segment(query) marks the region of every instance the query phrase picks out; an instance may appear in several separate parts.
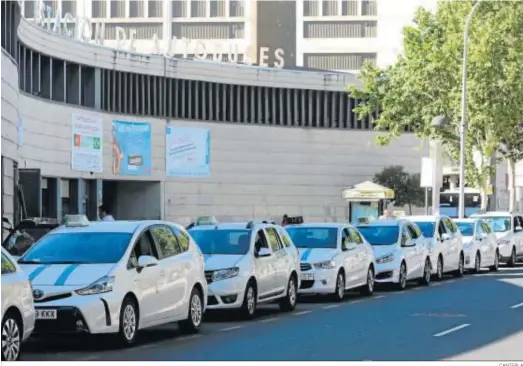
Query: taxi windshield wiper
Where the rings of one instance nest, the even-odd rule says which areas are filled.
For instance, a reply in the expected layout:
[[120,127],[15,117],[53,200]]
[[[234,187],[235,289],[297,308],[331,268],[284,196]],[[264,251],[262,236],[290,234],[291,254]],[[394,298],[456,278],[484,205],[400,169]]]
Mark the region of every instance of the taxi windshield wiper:
[[16,263],[23,264],[42,264],[42,262],[41,261],[33,260],[20,260]]

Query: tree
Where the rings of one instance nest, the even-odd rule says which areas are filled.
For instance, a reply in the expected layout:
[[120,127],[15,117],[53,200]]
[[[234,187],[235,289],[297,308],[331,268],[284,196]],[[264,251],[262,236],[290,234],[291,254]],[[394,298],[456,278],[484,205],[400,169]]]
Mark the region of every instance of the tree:
[[404,171],[404,167],[400,166],[389,166],[379,173],[374,176],[373,182],[394,190],[395,194],[395,206],[409,206],[409,215],[412,215],[412,206],[423,206],[424,202],[424,191],[420,186],[420,173],[412,174]]
[[[355,110],[361,118],[379,115],[373,122],[376,129],[386,132],[376,138],[378,144],[385,145],[409,129],[422,139],[442,139],[447,152],[454,161],[459,161],[459,129],[461,105],[463,37],[465,20],[473,5],[474,1],[444,2],[439,3],[435,14],[421,8],[416,13],[413,26],[404,27],[404,53],[392,66],[382,69],[366,64],[362,69],[359,76],[365,86],[361,89],[350,87],[350,95],[360,101]],[[523,78],[522,46],[523,6],[521,2],[507,1],[482,1],[471,22],[469,33],[467,80],[468,84],[466,167],[466,179],[468,184],[478,187],[482,193],[482,206],[487,204],[486,195],[488,184],[493,172],[490,159],[500,148],[502,139],[509,141],[516,121],[521,120]],[[445,129],[436,129],[430,125],[434,117],[442,114],[451,122]],[[480,159],[473,158],[479,152]],[[511,147],[516,144],[507,142]]]

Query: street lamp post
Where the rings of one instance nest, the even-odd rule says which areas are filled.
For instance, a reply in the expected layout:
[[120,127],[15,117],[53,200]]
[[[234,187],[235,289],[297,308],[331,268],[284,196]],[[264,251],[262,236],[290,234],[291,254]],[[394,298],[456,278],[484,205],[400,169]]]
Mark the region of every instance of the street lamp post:
[[460,178],[459,187],[459,205],[458,216],[461,220],[465,215],[465,160],[466,120],[467,98],[467,53],[469,29],[471,20],[474,13],[482,0],[477,0],[468,15],[466,21],[464,35],[463,65],[462,68],[462,90],[461,109],[462,109],[460,129],[460,165],[459,180]]
[[[440,201],[440,195],[442,175],[442,155],[443,155],[441,146],[442,144],[441,140],[438,138],[431,141],[432,149],[431,157],[432,161],[432,215],[436,215],[439,211]],[[432,121],[431,125],[437,130],[443,128],[448,125],[448,120],[443,116],[436,116]]]

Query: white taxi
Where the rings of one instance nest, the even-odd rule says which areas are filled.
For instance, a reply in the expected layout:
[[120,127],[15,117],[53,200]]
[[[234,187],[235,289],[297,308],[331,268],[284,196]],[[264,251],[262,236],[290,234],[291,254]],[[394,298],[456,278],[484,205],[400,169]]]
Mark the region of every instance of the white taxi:
[[498,246],[495,235],[488,224],[483,220],[479,218],[471,218],[469,219],[455,219],[454,221],[461,233],[463,240],[465,259],[465,269],[474,271],[476,273],[480,272],[480,268],[487,267],[492,271],[497,271],[499,267],[499,253]]
[[297,301],[297,291],[300,284],[300,271],[297,251],[290,239],[282,234],[284,228],[269,222],[227,223],[219,223],[212,217],[198,220],[189,226],[189,232],[203,253],[205,260],[205,274],[209,288],[208,309],[239,309],[244,317],[249,319],[254,318],[258,304],[277,301],[282,311],[293,311]]
[[343,299],[346,290],[357,289],[364,295],[372,295],[374,291],[374,284],[376,264],[372,248],[352,225],[341,223],[306,223],[286,226],[286,230],[297,247],[300,253],[302,278],[299,294],[331,294],[338,301]]
[[464,273],[465,258],[463,248],[462,236],[454,222],[449,217],[442,215],[426,215],[424,216],[410,216],[409,220],[413,221],[419,228],[428,242],[431,258],[431,262],[433,265],[433,274],[436,280],[442,281],[444,273],[451,273],[458,277],[462,277]]
[[356,227],[363,236],[372,246],[376,260],[376,283],[393,285],[400,290],[405,290],[407,286],[407,281],[417,279],[421,284],[429,285],[431,280],[431,262],[428,247],[422,234],[418,227],[412,222],[405,219],[390,218],[371,221],[365,224],[361,224]]
[[523,217],[517,213],[505,212],[488,212],[483,214],[475,214],[471,216],[483,219],[488,223],[494,232],[499,246],[500,260],[501,263],[506,263],[509,267],[515,267],[517,260],[523,258]]
[[76,215],[67,218],[65,224],[49,233],[34,244],[18,261],[32,283],[36,314],[35,333],[88,333],[93,334],[114,333],[123,345],[129,345],[135,342],[139,330],[157,325],[178,321],[182,332],[196,332],[200,327],[206,306],[207,290],[203,265],[203,256],[183,227],[173,223],[153,220],[139,221],[89,222],[85,216]]
[[35,312],[31,286],[27,276],[4,248],[2,248],[1,271],[1,297],[2,319],[1,331],[2,335],[1,347],[2,351],[1,357],[2,361],[15,361],[19,359],[21,354],[22,344],[31,334],[34,328],[35,320]]

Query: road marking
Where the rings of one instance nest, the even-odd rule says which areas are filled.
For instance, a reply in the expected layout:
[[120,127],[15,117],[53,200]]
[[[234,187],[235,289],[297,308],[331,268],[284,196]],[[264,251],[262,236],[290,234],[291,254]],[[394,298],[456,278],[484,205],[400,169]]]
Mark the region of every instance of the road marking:
[[141,346],[135,348],[138,349],[147,349],[152,348],[156,346],[156,344],[148,344]]
[[443,284],[440,282],[436,283],[433,283],[432,286],[440,286]]
[[354,304],[359,303],[364,301],[363,299],[359,299],[359,300],[350,301],[349,304]]
[[335,308],[341,306],[340,304],[333,304],[331,305],[325,306],[324,309],[328,309]]
[[522,303],[516,304],[512,306],[511,305],[511,309],[515,309],[521,307],[523,307],[523,301]]
[[230,331],[238,329],[243,328],[243,326],[231,326],[233,327],[224,328],[219,331]]
[[420,287],[415,287],[413,288],[412,289],[412,290],[416,290],[417,291],[423,289]]
[[455,282],[455,280],[447,280],[446,283],[451,283]]
[[451,333],[462,329],[470,326],[470,324],[463,324],[447,330],[433,335],[435,337],[440,337]]
[[384,295],[381,295],[373,297],[376,299],[380,299],[386,297]]
[[182,341],[188,340],[201,337],[203,336],[200,334],[192,334],[194,335],[182,336],[177,338],[177,340]]
[[261,320],[260,322],[265,323],[266,323],[270,322],[275,321],[280,319],[277,317],[272,317],[274,318],[269,318]]
[[304,315],[305,314],[313,312],[310,310],[305,310],[307,311],[303,311],[295,313],[292,315],[297,316]]

